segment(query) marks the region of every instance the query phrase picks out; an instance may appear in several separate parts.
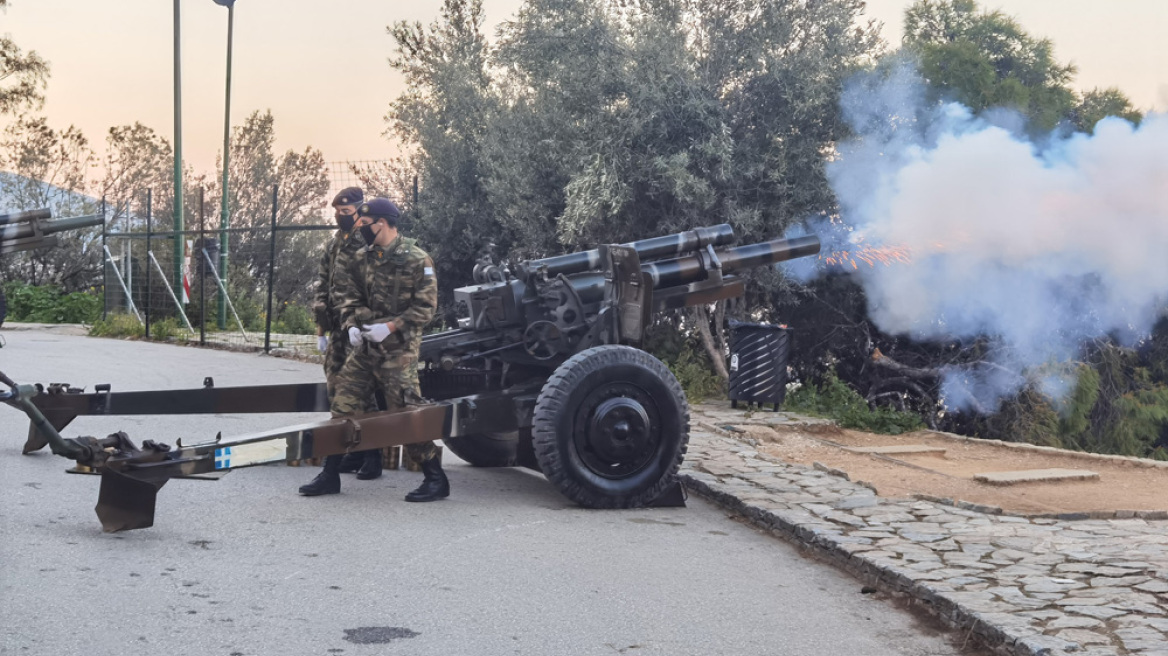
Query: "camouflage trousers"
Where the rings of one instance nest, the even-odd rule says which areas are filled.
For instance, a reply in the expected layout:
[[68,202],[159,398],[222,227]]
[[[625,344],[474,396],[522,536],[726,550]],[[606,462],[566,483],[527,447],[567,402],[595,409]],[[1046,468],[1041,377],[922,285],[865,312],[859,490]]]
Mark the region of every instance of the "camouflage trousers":
[[[323,365],[326,381],[327,398],[331,407],[336,391],[336,377],[342,369],[349,353],[353,348],[349,343],[347,333],[339,331],[331,331],[328,337],[328,342],[323,357]],[[374,412],[378,410],[375,398],[371,392],[367,396],[364,412]]]
[[[362,415],[370,393],[376,394],[384,401],[386,410],[391,412],[403,410],[407,405],[415,405],[421,402],[417,365],[417,352],[411,349],[396,350],[387,354],[379,347],[364,343],[355,348],[351,348],[340,371],[333,377],[335,392],[331,400],[331,412],[334,417],[353,417]],[[440,454],[433,440],[405,445],[406,452],[411,459],[419,463],[427,462]]]

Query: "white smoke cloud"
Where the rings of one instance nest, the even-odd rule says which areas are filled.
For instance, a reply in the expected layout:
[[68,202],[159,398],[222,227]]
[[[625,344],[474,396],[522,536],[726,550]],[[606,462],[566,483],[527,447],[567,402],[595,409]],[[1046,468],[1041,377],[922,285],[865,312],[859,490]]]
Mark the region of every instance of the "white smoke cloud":
[[[988,366],[950,372],[942,386],[947,402],[954,407],[995,408],[1000,400],[1021,388],[1040,366],[1076,358],[1085,340],[1108,335],[1130,345],[1147,335],[1168,300],[1168,116],[1152,113],[1137,127],[1114,117],[1099,122],[1093,134],[1056,134],[1037,142],[1026,139],[1018,116],[1002,111],[979,117],[958,104],[926,104],[923,83],[909,66],[857,78],[844,87],[843,112],[858,136],[840,145],[827,173],[841,205],[840,221],[812,228],[825,242],[824,251],[863,244],[907,249],[909,262],[858,268],[857,272],[868,295],[870,316],[883,331],[925,339],[971,339],[988,335],[999,347]],[[1035,380],[1055,397],[1070,388],[1068,382],[1046,372]]]

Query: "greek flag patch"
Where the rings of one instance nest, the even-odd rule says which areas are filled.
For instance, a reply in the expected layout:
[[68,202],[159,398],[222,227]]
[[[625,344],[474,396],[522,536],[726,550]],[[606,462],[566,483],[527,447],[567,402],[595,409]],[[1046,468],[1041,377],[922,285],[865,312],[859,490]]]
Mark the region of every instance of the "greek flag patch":
[[424,275],[427,276],[433,276],[434,272],[432,267],[424,267]]

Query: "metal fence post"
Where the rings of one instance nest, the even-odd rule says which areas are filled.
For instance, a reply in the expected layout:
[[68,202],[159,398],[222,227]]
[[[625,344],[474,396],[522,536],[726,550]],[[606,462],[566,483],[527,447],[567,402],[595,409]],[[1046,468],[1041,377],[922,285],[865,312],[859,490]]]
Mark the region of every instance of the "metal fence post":
[[107,268],[113,265],[112,261],[106,260],[106,253],[108,253],[107,242],[106,209],[106,197],[103,195],[101,202],[102,228],[102,247],[103,269],[102,283],[103,301],[102,320],[107,320],[108,304],[108,286],[106,282],[108,276],[108,272]]
[[[151,303],[152,271],[148,262],[149,256],[143,261],[146,263],[145,320],[145,337],[149,340],[151,333]],[[152,251],[152,189],[147,189],[147,196],[146,222],[147,232],[146,248],[148,256]]]
[[272,209],[270,239],[270,255],[268,277],[266,326],[265,331],[265,353],[270,353],[270,343],[272,319],[272,310],[275,254],[276,250],[276,237],[278,202],[278,185],[274,185],[272,193]]
[[[199,277],[200,281],[200,345],[204,347],[206,343],[205,336],[206,310],[205,287],[205,270]],[[205,225],[204,204],[205,188],[200,186],[199,205],[199,233],[200,249],[205,248]],[[194,267],[192,273],[198,272],[203,270],[203,260],[199,257],[198,265]],[[192,251],[192,258],[194,254]]]

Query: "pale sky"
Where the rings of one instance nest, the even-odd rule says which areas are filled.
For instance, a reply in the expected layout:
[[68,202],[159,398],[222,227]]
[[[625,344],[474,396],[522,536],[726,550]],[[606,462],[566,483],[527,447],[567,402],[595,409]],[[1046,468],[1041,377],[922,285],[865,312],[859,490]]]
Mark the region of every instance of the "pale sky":
[[[397,20],[430,22],[438,16],[441,1],[388,2],[383,0],[237,0],[232,81],[232,123],[238,125],[252,110],[273,110],[279,148],[302,150],[309,145],[322,150],[327,161],[387,159],[396,150],[382,135],[388,103],[401,92],[402,81],[386,64],[394,44],[384,28]],[[100,153],[109,127],[139,121],[171,140],[173,133],[173,3],[163,0],[11,0],[7,13],[0,13],[0,32],[10,34],[23,50],[35,50],[50,62],[52,71],[44,111],[53,127],[79,126]],[[1168,0],[982,0],[981,7],[999,9],[1016,18],[1031,35],[1052,38],[1059,62],[1072,61],[1080,69],[1072,85],[1079,90],[1117,85],[1140,109],[1168,110]],[[182,0],[183,158],[198,170],[212,172],[222,141],[227,10],[208,0]],[[894,45],[900,41],[903,11],[912,0],[870,0],[867,15],[884,23],[883,37]],[[484,0],[489,34],[519,8],[521,0]]]

